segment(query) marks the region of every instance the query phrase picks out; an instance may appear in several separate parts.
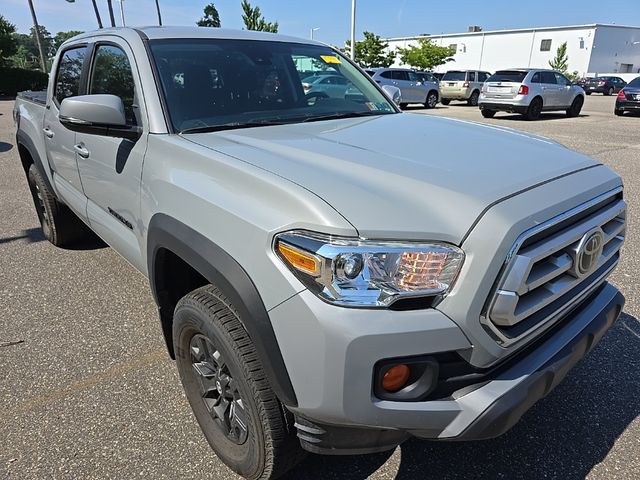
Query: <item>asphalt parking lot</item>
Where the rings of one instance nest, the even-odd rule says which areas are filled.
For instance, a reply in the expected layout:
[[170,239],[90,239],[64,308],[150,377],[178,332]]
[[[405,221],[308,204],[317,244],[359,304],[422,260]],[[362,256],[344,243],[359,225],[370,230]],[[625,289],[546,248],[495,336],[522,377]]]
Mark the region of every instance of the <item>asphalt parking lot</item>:
[[[167,356],[147,281],[110,249],[96,243],[73,250],[59,250],[43,240],[14,144],[14,129],[11,117],[12,101],[0,101],[0,379],[0,478],[20,479],[69,478],[221,479],[234,477],[217,459],[202,436],[183,395],[173,362]],[[322,457],[312,455],[286,478],[293,479],[557,479],[637,479],[640,471],[640,268],[640,190],[640,117],[613,117],[614,97],[588,96],[582,116],[570,120],[563,115],[545,114],[539,122],[525,122],[515,115],[501,114],[485,121],[476,108],[456,103],[430,111],[410,108],[411,113],[444,116],[505,126],[545,135],[607,163],[623,176],[630,217],[623,260],[612,279],[628,298],[624,314],[596,349],[572,371],[562,384],[524,416],[519,425],[499,439],[473,443],[437,443],[411,440],[392,452],[368,456]]]

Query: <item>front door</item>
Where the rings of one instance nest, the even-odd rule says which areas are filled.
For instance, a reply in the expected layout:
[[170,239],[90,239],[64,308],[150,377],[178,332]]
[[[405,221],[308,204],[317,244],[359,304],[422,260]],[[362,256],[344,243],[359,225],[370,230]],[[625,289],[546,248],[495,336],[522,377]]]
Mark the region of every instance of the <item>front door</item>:
[[556,78],[556,82],[558,86],[558,96],[559,106],[570,106],[573,100],[574,93],[571,86],[571,82],[563,75],[557,72],[553,72]]
[[[87,209],[89,220],[93,229],[131,263],[142,271],[146,270],[141,254],[142,228],[140,220],[140,183],[147,136],[143,134],[137,141],[77,132],[76,143],[79,149],[78,160],[80,175],[88,201]],[[124,43],[116,43],[111,39],[102,42],[98,39],[94,47],[88,77],[87,94],[110,94],[118,96],[123,102],[128,125],[141,126],[146,133],[146,116],[143,109],[142,92],[138,84],[139,77],[129,47]]]

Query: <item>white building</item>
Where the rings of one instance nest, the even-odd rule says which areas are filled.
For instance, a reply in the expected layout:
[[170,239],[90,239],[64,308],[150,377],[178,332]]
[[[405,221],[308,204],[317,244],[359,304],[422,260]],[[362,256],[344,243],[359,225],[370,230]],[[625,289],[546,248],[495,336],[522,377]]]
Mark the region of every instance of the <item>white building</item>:
[[[619,73],[640,74],[640,27],[599,24],[584,25],[487,31],[481,31],[476,27],[470,27],[468,32],[453,34],[427,35],[388,39],[390,49],[405,47],[416,43],[416,39],[423,37],[429,38],[437,45],[451,47],[454,52],[453,61],[439,67],[435,70],[441,72],[451,69],[478,69],[493,72],[499,69],[521,67],[548,68],[550,60],[555,57],[557,49],[562,43],[567,42],[567,53],[570,73],[576,71],[581,75],[597,73]],[[394,66],[401,66],[399,57]]]

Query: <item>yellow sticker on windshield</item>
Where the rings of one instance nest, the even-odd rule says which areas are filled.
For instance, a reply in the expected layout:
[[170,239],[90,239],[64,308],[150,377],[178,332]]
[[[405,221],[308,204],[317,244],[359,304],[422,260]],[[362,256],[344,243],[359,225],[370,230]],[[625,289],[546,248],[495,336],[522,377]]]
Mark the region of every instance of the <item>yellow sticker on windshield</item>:
[[336,56],[328,55],[321,55],[321,58],[325,63],[330,64],[341,64],[341,63],[340,59]]

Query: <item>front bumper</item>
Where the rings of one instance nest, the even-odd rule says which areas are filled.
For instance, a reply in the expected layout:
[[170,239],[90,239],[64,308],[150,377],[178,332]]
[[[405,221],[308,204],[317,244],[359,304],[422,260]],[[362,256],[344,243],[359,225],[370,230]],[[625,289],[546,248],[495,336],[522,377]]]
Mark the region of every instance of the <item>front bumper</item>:
[[[302,446],[315,453],[346,454],[374,452],[392,448],[411,436],[430,439],[471,440],[495,437],[510,429],[534,403],[549,393],[578,361],[595,346],[619,315],[625,299],[613,286],[605,283],[552,330],[519,353],[487,371],[478,383],[471,383],[445,398],[418,402],[402,402],[376,399],[372,393],[373,366],[379,359],[448,351],[460,351],[472,347],[461,332],[447,317],[435,310],[400,312],[342,309],[325,304],[308,292],[303,292],[271,311],[271,316],[299,402],[294,411]],[[310,317],[321,329],[307,328]]]

